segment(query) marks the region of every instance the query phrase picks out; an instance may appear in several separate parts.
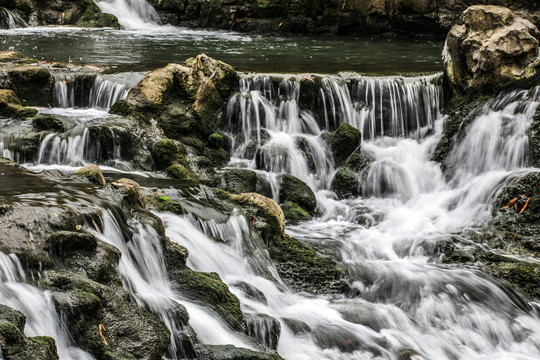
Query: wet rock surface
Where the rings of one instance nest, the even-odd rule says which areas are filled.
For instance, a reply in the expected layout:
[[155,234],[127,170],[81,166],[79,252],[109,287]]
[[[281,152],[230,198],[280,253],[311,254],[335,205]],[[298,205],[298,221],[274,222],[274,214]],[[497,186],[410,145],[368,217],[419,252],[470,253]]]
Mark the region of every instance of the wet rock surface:
[[534,82],[540,70],[540,52],[539,47],[540,33],[537,27],[529,21],[518,16],[507,8],[495,6],[472,6],[463,13],[463,25],[456,25],[450,31],[447,37],[445,53],[445,73],[452,85],[456,87],[458,91],[486,93],[495,93],[505,87]]

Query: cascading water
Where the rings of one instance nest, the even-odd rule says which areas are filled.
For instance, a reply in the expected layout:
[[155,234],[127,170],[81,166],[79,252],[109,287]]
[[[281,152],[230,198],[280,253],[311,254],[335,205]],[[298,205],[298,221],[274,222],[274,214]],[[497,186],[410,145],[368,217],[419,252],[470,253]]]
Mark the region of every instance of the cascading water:
[[0,7],[0,28],[11,29],[22,28],[28,26],[24,20],[20,16],[5,8]]
[[159,22],[159,17],[155,9],[145,0],[96,0],[95,2],[104,13],[109,13],[115,15],[118,19],[120,25],[126,29],[148,29],[156,26]]
[[[26,278],[19,259],[14,255],[6,255],[0,251],[0,303],[20,311],[27,317],[25,332],[26,336],[49,336],[55,339],[60,359],[87,360],[94,360],[94,357],[88,353],[74,346],[59,316],[56,312],[49,293],[41,290],[33,286],[26,284]],[[0,348],[0,359],[2,357]]]
[[140,82],[144,76],[144,73],[126,73],[110,74],[88,73],[54,73],[53,76],[55,81],[54,94],[54,107],[69,108],[75,107],[82,108],[90,108],[107,110],[117,101],[125,98],[131,88]]

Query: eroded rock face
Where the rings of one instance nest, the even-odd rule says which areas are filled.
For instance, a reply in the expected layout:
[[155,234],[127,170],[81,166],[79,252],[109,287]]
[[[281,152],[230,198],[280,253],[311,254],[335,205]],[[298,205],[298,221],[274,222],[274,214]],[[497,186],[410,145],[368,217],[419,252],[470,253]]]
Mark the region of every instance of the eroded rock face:
[[191,137],[206,141],[215,129],[218,122],[224,113],[228,99],[239,87],[239,78],[235,70],[229,65],[204,55],[186,60],[186,65],[171,64],[151,72],[134,88],[130,92],[126,99],[115,103],[110,112],[121,115],[130,115],[144,122],[155,119],[167,138],[181,140],[186,137]]
[[493,93],[505,87],[522,82],[533,81],[538,77],[540,69],[540,52],[539,48],[540,32],[531,22],[520,17],[507,8],[496,6],[471,6],[463,14],[463,25],[455,25],[448,34],[444,53],[445,61],[445,73],[453,86],[459,91],[471,91],[483,93]]

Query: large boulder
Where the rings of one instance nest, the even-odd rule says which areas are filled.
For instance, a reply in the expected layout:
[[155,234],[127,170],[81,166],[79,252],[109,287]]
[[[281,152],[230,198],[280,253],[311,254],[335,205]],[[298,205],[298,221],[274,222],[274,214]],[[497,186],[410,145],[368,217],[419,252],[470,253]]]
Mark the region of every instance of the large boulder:
[[540,52],[539,47],[540,33],[534,24],[527,20],[518,16],[507,8],[496,6],[479,6],[470,6],[463,14],[463,24],[454,26],[448,34],[444,53],[445,73],[451,84],[459,91],[487,93],[493,93],[507,86],[535,81],[538,77],[540,69]]
[[315,195],[309,186],[299,179],[291,175],[286,174],[279,177],[280,184],[279,195],[279,199],[282,204],[283,211],[287,220],[309,220],[314,214],[317,203]]
[[361,144],[362,136],[361,132],[350,124],[344,123],[337,128],[331,135],[330,139],[330,143],[331,149],[336,160],[340,164],[344,163],[347,159]]
[[131,115],[146,123],[154,118],[168,138],[181,140],[187,137],[191,137],[206,141],[215,129],[225,112],[228,99],[239,87],[239,77],[235,70],[229,65],[204,55],[186,60],[186,65],[171,64],[151,72],[135,87],[130,91],[126,99],[115,103],[111,108],[110,112],[121,115]]
[[0,115],[5,117],[25,119],[33,116],[37,115],[37,110],[29,108],[22,106],[20,100],[12,90],[4,89],[0,89]]

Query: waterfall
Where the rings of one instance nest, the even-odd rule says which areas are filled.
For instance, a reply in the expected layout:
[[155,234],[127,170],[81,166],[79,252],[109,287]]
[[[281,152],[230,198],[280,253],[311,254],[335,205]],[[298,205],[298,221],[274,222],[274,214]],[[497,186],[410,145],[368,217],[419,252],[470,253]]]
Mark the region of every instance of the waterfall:
[[28,26],[26,22],[22,19],[20,15],[14,13],[6,8],[0,7],[0,28],[9,29],[22,28]]
[[[240,81],[240,92],[229,100],[227,111],[227,124],[225,129],[232,137],[232,155],[238,162],[242,159],[251,160],[250,168],[278,174],[285,173],[292,174],[305,182],[314,190],[327,189],[335,169],[323,132],[335,130],[340,124],[348,123],[362,130],[364,140],[373,140],[381,136],[421,138],[427,130],[432,129],[442,106],[442,89],[438,81],[440,74],[411,78],[398,77],[374,78],[346,74],[339,76],[324,76],[298,75],[294,77],[274,75],[256,75],[243,77]],[[305,96],[315,96],[308,105]],[[317,91],[301,85],[306,82]]]
[[190,315],[190,325],[197,332],[199,342],[210,344],[231,344],[248,348],[252,347],[237,334],[231,331],[227,325],[211,311],[187,300],[184,296],[173,289],[166,271],[160,238],[154,229],[133,220],[126,224],[123,219],[119,218],[109,211],[104,214],[102,221],[103,225],[102,231],[93,232],[98,238],[118,248],[122,254],[118,268],[119,273],[124,283],[124,287],[134,295],[139,305],[147,308],[164,322],[171,331],[171,344],[167,354],[173,359],[193,358],[193,344],[186,348],[185,341],[180,337],[186,330],[178,320],[174,318],[174,308],[180,304],[185,307]]
[[75,107],[84,108],[94,108],[107,110],[117,101],[126,97],[130,89],[140,82],[145,74],[141,73],[126,73],[110,74],[88,73],[52,73],[55,80],[54,95],[54,107],[67,108]]
[[154,28],[159,22],[159,17],[155,9],[145,0],[95,0],[95,2],[104,13],[109,13],[115,15],[118,19],[121,26],[126,29],[149,29]]
[[30,336],[49,336],[55,339],[58,352],[60,359],[87,360],[94,360],[94,357],[88,353],[74,346],[59,315],[55,310],[50,294],[30,285],[26,284],[26,278],[19,259],[14,254],[6,255],[0,252],[0,304],[3,304],[22,312],[27,318],[25,329],[25,335]]

